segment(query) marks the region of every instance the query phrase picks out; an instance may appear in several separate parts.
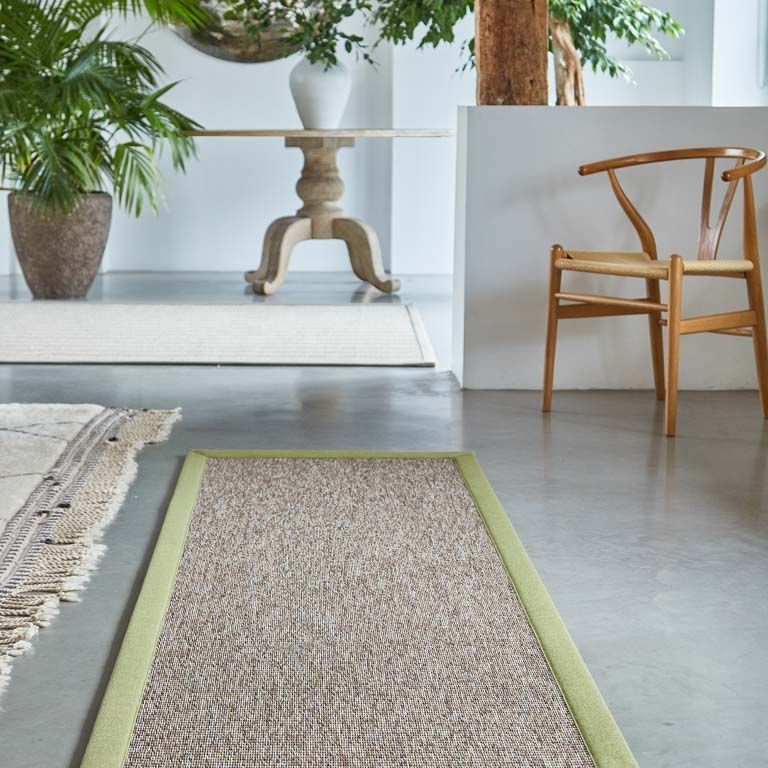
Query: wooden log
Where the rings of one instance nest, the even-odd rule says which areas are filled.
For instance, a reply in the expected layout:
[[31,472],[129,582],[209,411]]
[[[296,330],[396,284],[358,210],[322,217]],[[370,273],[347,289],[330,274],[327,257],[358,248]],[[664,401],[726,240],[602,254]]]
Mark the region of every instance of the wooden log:
[[475,48],[477,71],[477,104],[482,105],[503,105],[548,104],[547,73],[548,27],[548,0],[475,0],[476,29]]

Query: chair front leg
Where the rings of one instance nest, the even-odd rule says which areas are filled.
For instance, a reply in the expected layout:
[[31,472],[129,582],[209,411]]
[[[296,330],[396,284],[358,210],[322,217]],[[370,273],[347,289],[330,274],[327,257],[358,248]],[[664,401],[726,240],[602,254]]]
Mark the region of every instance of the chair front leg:
[[559,301],[555,296],[560,290],[562,272],[555,265],[556,260],[565,256],[565,252],[561,245],[554,245],[551,250],[550,277],[549,282],[548,305],[543,387],[542,411],[547,413],[551,410],[557,331],[558,325],[558,309]]
[[679,361],[680,327],[682,303],[683,259],[678,255],[674,255],[670,258],[669,277],[668,332],[667,387],[665,409],[665,435],[674,436],[676,432],[676,423]]
[[746,274],[749,302],[749,306],[756,314],[756,324],[753,328],[753,341],[759,392],[762,415],[768,419],[768,334],[766,330],[766,320],[759,261],[755,261],[753,270]]
[[[663,339],[663,335],[660,312],[649,313],[648,318],[652,360],[655,389],[657,400],[661,401],[665,400],[665,385]],[[659,284],[658,280],[650,279],[646,281],[648,299],[658,304],[661,302]]]

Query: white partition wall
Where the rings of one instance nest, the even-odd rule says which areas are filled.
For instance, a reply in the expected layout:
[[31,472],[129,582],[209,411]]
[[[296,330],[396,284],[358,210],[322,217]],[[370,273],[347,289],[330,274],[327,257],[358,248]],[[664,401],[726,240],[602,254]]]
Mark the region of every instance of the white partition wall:
[[[157,218],[146,212],[139,220],[117,210],[103,264],[104,271],[161,270],[243,270],[257,263],[264,232],[270,221],[299,207],[294,187],[303,161],[299,149],[285,150],[280,139],[207,139],[198,141],[199,157],[184,175],[173,173],[164,161],[166,207]],[[387,266],[399,275],[450,273],[452,269],[453,204],[456,148],[454,140],[368,140],[338,154],[346,188],[342,203],[349,212],[374,224],[380,236]],[[455,127],[457,105],[474,103],[475,79],[473,70],[459,71],[465,59],[461,45],[475,33],[471,14],[455,28],[455,44],[419,50],[416,42],[394,47],[384,42],[375,47],[376,69],[344,55],[353,75],[353,93],[342,123],[345,127]],[[167,79],[181,82],[167,97],[169,102],[209,127],[300,127],[288,87],[288,74],[298,58],[252,65],[216,60],[188,46],[169,29],[155,29],[141,39],[166,69]],[[689,32],[679,40],[665,40],[671,59],[652,61],[642,48],[608,39],[608,51],[633,69],[636,84],[586,71],[585,78],[589,104],[710,104],[712,93],[712,25],[714,0],[657,0],[654,4],[672,12]],[[347,250],[339,241],[301,243],[293,255],[292,269],[348,270]],[[730,62],[729,51],[749,21],[749,13],[722,14],[719,61]],[[19,271],[10,244],[4,197],[0,197],[0,275]],[[119,24],[116,34],[132,37],[145,31],[148,20],[139,18]],[[351,26],[375,42],[371,28],[354,19]],[[735,92],[725,74],[718,81],[718,94]],[[742,59],[757,56],[753,51],[742,53]],[[549,72],[553,100],[555,84]]]
[[[616,201],[604,174],[581,178],[576,171],[581,163],[642,151],[690,146],[735,145],[768,148],[768,108],[626,107],[561,108],[545,107],[473,107],[460,109],[455,263],[454,368],[463,387],[474,389],[536,389],[541,387],[549,249],[554,242],[581,249],[640,250],[635,232]],[[555,382],[556,388],[635,388],[652,386],[647,320],[642,316],[564,321],[560,325]],[[655,231],[661,258],[673,253],[694,258],[698,234],[703,161],[686,161],[664,166],[650,166],[618,172],[627,192]],[[754,388],[755,380],[752,344],[749,340],[703,333],[682,339],[681,388]],[[703,314],[747,307],[743,281],[687,278],[684,303],[689,313]],[[608,294],[632,297],[644,295],[644,281],[630,278],[606,278],[571,273],[564,275],[564,291],[597,288]],[[719,252],[722,258],[740,258],[741,196],[735,200]],[[755,176],[761,245],[768,250],[768,169]],[[715,207],[727,185],[720,181],[715,190]]]

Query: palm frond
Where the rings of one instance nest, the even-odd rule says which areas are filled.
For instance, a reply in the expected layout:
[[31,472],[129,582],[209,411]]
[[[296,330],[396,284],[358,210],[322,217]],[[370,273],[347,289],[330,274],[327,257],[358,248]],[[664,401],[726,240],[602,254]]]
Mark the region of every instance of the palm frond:
[[160,200],[157,159],[167,147],[174,167],[183,170],[195,153],[194,141],[185,133],[199,125],[162,101],[176,84],[161,84],[163,69],[152,53],[133,40],[112,40],[105,25],[84,35],[84,26],[106,10],[127,13],[142,8],[157,18],[171,19],[198,0],[93,0],[1,0],[0,5],[0,173],[41,210],[53,213],[71,211],[84,193],[111,187],[120,203],[138,215],[146,207],[156,211]]
[[80,23],[88,23],[104,14],[114,13],[123,16],[133,15],[143,12],[155,21],[161,23],[178,23],[196,27],[202,26],[208,19],[209,15],[198,0],[78,0],[76,7],[72,9],[73,17]]
[[114,155],[113,174],[113,181],[117,194],[119,203],[139,216],[146,201],[154,213],[158,210],[158,184],[159,176],[154,155],[151,148],[138,142],[126,142],[117,145]]

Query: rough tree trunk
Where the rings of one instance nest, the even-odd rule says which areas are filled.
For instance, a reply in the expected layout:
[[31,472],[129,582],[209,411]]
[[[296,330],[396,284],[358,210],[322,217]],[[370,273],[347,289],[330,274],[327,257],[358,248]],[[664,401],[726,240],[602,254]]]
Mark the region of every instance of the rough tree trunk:
[[580,56],[574,45],[570,28],[568,22],[550,17],[549,23],[554,63],[556,86],[557,105],[581,105],[585,104],[582,70]]
[[548,0],[475,0],[476,29],[475,48],[477,71],[477,103],[483,105],[501,105],[548,104],[547,77],[548,23]]

